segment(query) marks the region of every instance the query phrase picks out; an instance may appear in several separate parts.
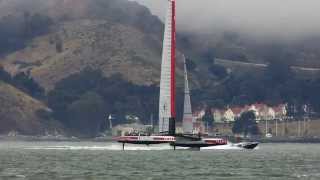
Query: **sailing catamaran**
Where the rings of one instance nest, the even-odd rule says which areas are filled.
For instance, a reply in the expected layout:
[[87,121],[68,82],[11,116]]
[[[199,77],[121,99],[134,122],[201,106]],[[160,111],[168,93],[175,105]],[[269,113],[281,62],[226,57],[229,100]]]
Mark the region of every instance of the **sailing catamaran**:
[[[176,47],[176,14],[175,10],[176,4],[176,0],[168,0],[168,8],[166,18],[163,46],[162,54],[161,75],[160,86],[159,109],[159,135],[143,136],[120,136],[115,139],[122,144],[124,149],[125,144],[143,144],[147,145],[158,144],[170,144],[173,148],[180,147],[196,148],[214,146],[227,144],[226,140],[218,138],[210,138],[204,139],[200,137],[187,137],[183,135],[177,135],[175,131],[176,129],[175,125],[176,117],[175,101],[176,93],[175,81]],[[185,66],[185,98],[184,121],[184,134],[193,134],[193,122],[190,99],[190,95],[187,76],[186,65]]]
[[160,90],[159,107],[159,135],[143,136],[123,136],[116,138],[117,141],[123,144],[123,149],[125,143],[136,144],[144,144],[148,145],[153,144],[157,144],[170,143],[175,142],[175,119],[176,115],[175,106],[175,61],[176,57],[175,53],[176,47],[176,39],[175,20],[176,22],[175,9],[176,4],[175,0],[168,0],[168,8],[166,18],[164,37],[163,44],[162,56],[161,73]]

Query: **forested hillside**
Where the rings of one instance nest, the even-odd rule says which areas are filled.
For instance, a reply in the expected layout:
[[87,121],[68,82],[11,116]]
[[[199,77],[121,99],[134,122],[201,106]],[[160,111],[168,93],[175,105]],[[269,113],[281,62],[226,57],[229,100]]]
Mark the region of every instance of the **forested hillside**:
[[[139,116],[142,122],[148,122],[151,114],[157,115],[163,26],[158,17],[152,15],[147,8],[136,3],[125,0],[50,0],[46,1],[38,0],[2,0],[0,4],[0,62],[3,67],[0,72],[2,79],[2,88],[7,90],[14,88],[24,94],[30,96],[45,107],[49,107],[53,113],[43,113],[41,118],[59,121],[66,127],[84,134],[92,136],[103,130],[107,127],[106,118],[108,114],[114,114],[118,117],[115,124],[125,122],[125,115],[130,114]],[[184,53],[187,57],[187,62],[191,83],[193,107],[220,107],[258,102],[264,102],[269,104],[286,103],[291,103],[299,105],[310,104],[316,111],[320,111],[320,105],[317,94],[320,90],[319,77],[315,75],[304,74],[304,79],[289,66],[312,67],[319,67],[319,46],[320,42],[317,38],[301,40],[290,44],[278,41],[265,43],[258,43],[246,38],[235,32],[226,32],[218,34],[214,32],[207,34],[187,33],[182,30],[178,34],[178,67],[177,71],[178,95],[178,120],[181,116],[183,77],[182,62],[179,54]],[[215,62],[218,57],[236,61],[267,64],[262,71],[253,69],[260,67],[252,67],[248,72],[244,67],[241,73],[231,70],[227,67]],[[18,123],[22,116],[12,116]],[[11,109],[16,108],[17,103],[11,103]],[[33,116],[23,116],[29,119],[38,119]],[[1,109],[6,113],[13,113],[6,109]],[[21,111],[22,115],[29,112]],[[14,96],[19,99],[24,96]],[[0,94],[1,99],[5,94]],[[27,103],[22,106],[28,107]]]

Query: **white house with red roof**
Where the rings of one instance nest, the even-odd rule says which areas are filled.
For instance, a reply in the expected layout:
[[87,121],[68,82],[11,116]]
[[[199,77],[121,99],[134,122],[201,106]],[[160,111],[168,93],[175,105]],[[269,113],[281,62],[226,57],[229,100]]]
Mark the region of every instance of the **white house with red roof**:
[[226,123],[234,122],[236,117],[236,116],[232,110],[231,108],[226,108],[228,109],[211,109],[211,112],[213,116],[215,124],[216,123],[224,123],[228,122]]
[[250,105],[246,105],[242,107],[238,106],[230,108],[224,109],[211,109],[211,114],[212,112],[215,122],[215,123],[219,123],[228,122],[228,123],[233,122],[238,118],[240,117],[242,113],[250,111],[253,111],[256,117],[256,121],[267,120],[282,119],[286,116],[287,112],[286,111],[286,104],[280,104],[276,106],[272,107],[269,107],[268,105],[261,103],[257,103]]
[[243,111],[243,108],[238,106],[236,107],[231,108],[231,109],[234,114],[235,118],[239,118],[241,115]]
[[286,115],[287,117],[287,104],[279,104],[279,105],[272,107],[275,113],[275,118],[278,119],[283,120],[281,119],[285,118]]
[[232,110],[233,109],[229,108],[223,112],[223,121],[229,123],[236,121],[235,120],[235,115]]
[[271,107],[266,106],[265,108],[264,106],[264,108],[260,110],[259,117],[260,115],[259,119],[262,120],[271,120],[275,119],[275,112],[273,108]]

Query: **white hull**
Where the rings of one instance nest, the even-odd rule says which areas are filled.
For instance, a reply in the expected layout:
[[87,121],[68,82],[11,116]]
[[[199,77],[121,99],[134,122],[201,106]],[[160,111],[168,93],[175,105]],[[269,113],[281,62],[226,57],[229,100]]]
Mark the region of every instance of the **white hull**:
[[[89,146],[69,145],[49,146],[34,146],[26,147],[23,149],[32,150],[48,150],[67,151],[78,151],[82,150],[95,151],[123,151],[122,146],[121,144],[117,143],[112,143],[104,146],[102,145]],[[146,145],[126,144],[125,149],[127,151],[163,151],[174,150],[172,146],[171,147],[169,143],[165,143],[167,144]],[[176,150],[180,150],[187,149],[189,148],[176,148]]]
[[225,144],[227,145],[223,145],[208,147],[204,147],[200,149],[202,150],[240,150],[244,149],[239,147],[232,145],[234,144]]
[[[172,148],[169,143],[164,143],[166,144],[158,144],[150,145],[146,145],[140,144],[142,145],[132,144],[126,144],[124,148],[124,150],[129,151],[127,150],[136,151],[152,151],[169,150],[173,150],[173,146]],[[116,148],[113,150],[123,150],[122,147],[122,145],[116,144],[118,145],[113,147]]]
[[[105,145],[102,144],[90,146],[70,145],[63,145],[64,143],[60,144],[62,145],[54,146],[32,146],[24,148],[24,149],[39,150],[52,150],[73,151],[83,150],[98,151],[123,151],[122,146],[122,144],[118,143],[109,143]],[[165,144],[144,145],[130,144],[126,144],[125,146],[125,150],[128,151],[172,151],[174,150],[172,146],[171,147],[169,143],[163,143]],[[226,144],[228,145],[221,145],[217,146],[207,147],[200,148],[200,151],[204,151],[235,150],[244,150],[244,148],[238,147],[231,143]],[[176,147],[176,150],[192,150],[192,148],[190,148]]]

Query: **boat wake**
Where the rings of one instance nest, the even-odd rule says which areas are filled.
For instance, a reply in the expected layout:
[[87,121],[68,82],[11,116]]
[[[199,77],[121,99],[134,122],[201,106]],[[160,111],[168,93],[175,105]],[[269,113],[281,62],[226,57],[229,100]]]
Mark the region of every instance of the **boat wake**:
[[225,145],[214,146],[208,147],[204,147],[200,149],[202,150],[243,150],[243,148],[236,146],[235,146],[232,144],[227,144]]

